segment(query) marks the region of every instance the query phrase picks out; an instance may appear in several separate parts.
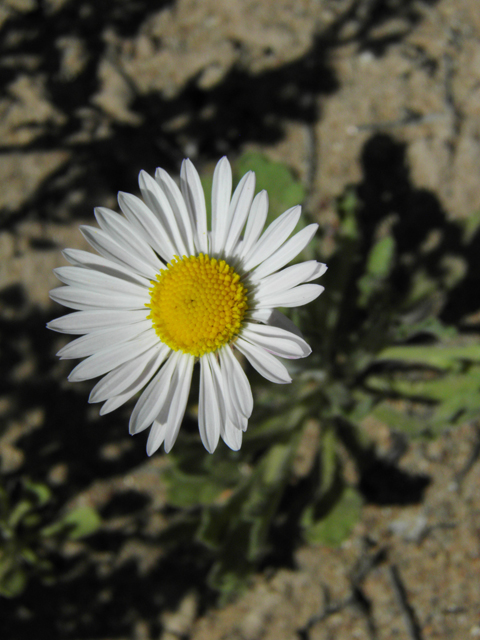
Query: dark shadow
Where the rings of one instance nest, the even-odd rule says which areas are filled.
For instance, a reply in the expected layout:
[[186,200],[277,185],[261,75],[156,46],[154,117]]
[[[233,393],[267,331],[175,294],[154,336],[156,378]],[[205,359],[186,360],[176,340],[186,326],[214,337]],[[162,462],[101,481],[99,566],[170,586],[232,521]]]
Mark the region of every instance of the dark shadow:
[[[414,276],[423,270],[433,281],[438,282],[438,294],[445,297],[446,291],[445,282],[447,271],[444,261],[445,255],[462,257],[464,251],[462,227],[448,220],[446,214],[434,193],[427,190],[414,187],[411,181],[409,170],[406,160],[406,146],[385,134],[376,134],[367,142],[362,152],[363,180],[356,190],[361,203],[360,221],[361,220],[365,257],[372,244],[375,230],[382,221],[392,218],[392,231],[395,241],[397,254],[395,267],[392,275],[393,293],[398,298],[412,289]],[[433,238],[435,233],[436,237],[430,249],[427,245],[428,241]]]
[[[360,184],[348,186],[340,201],[349,193],[355,198],[356,237],[340,239],[337,251],[329,261],[329,269],[324,278],[325,291],[316,304],[308,310],[310,327],[306,334],[316,343],[320,361],[330,363],[333,367],[332,376],[348,385],[358,383],[358,368],[352,365],[349,355],[359,350],[374,355],[393,341],[392,327],[403,325],[405,336],[424,319],[429,318],[434,310],[438,314],[448,303],[451,288],[449,259],[465,260],[466,254],[461,224],[450,221],[434,193],[417,187],[412,182],[406,156],[406,146],[389,135],[381,133],[373,135],[365,144],[361,156],[363,175]],[[374,282],[367,302],[359,305],[361,276],[366,272],[370,253],[375,243],[387,234],[394,238],[394,251],[388,277],[378,279],[378,289]],[[327,324],[331,308],[338,309],[338,320],[332,330]],[[426,292],[423,298],[412,297],[411,292],[418,286],[424,287]],[[350,262],[346,268],[345,253],[350,256]],[[329,335],[327,342],[322,337],[325,333]],[[352,379],[352,369],[357,372]]]
[[[271,144],[282,139],[285,125],[289,120],[313,125],[320,116],[317,98],[335,91],[339,85],[329,62],[330,53],[346,42],[340,34],[349,21],[357,25],[350,39],[380,55],[421,19],[415,2],[353,2],[327,32],[318,34],[306,55],[280,67],[254,75],[237,65],[213,90],[201,89],[195,77],[172,100],[158,94],[136,95],[130,107],[138,117],[138,124],[121,124],[91,102],[99,87],[98,70],[108,51],[104,34],[109,28],[121,36],[133,36],[148,17],[173,2],[153,0],[120,0],[111,4],[88,0],[63,2],[54,13],[40,0],[30,12],[13,12],[0,29],[0,85],[7,96],[10,84],[19,74],[46,76],[48,97],[62,116],[61,121],[26,127],[35,134],[31,143],[0,147],[1,155],[60,150],[69,154],[63,165],[41,182],[29,199],[16,209],[2,212],[0,227],[17,234],[20,223],[26,219],[68,224],[81,217],[118,190],[137,192],[137,172],[143,168],[151,172],[158,165],[177,172],[187,142],[196,149],[200,163],[226,153],[235,155],[246,143]],[[204,582],[213,558],[202,546],[191,543],[193,533],[185,522],[173,553],[158,553],[164,539],[148,531],[150,497],[134,490],[113,494],[103,508],[104,528],[67,556],[52,546],[44,551],[54,566],[56,583],[44,585],[35,575],[20,598],[0,604],[0,636],[6,640],[20,640],[39,636],[59,638],[133,637],[136,622],[145,621],[151,638],[161,635],[160,615],[164,609],[175,609],[187,589],[197,589],[201,608],[214,598]],[[1,290],[2,318],[0,322],[0,350],[3,356],[1,387],[10,402],[2,415],[6,424],[26,424],[35,412],[39,425],[26,429],[15,443],[25,459],[22,468],[6,475],[5,483],[15,484],[24,474],[36,481],[51,484],[57,512],[95,481],[121,477],[146,462],[143,442],[128,437],[127,426],[131,405],[101,418],[96,407],[87,404],[91,383],[71,384],[65,381],[70,364],[53,356],[62,338],[45,330],[45,323],[60,312],[58,307],[48,313],[32,304],[22,284]],[[364,204],[365,251],[372,241],[375,225],[391,212],[382,195],[389,190],[400,201],[399,222],[394,232],[402,250],[415,252],[431,222],[446,224],[437,202],[428,194],[414,191],[409,182],[402,146],[385,137],[375,137],[366,145],[363,160],[366,178],[357,190]],[[60,38],[75,37],[87,46],[88,60],[78,76],[67,78],[61,73]],[[144,569],[136,559],[121,559],[126,546],[138,544],[150,550],[155,559]],[[400,15],[406,27],[387,39],[375,36],[375,30]],[[275,545],[285,545],[292,524],[277,527]],[[67,467],[65,478],[52,484],[49,473],[60,465]],[[112,520],[129,517],[128,530],[109,528]],[[409,271],[398,264],[397,284],[400,291]],[[34,240],[31,248],[44,251],[52,249],[48,241]],[[177,130],[166,126],[180,115],[185,121]],[[428,210],[419,232],[415,212]],[[93,132],[85,135],[86,113],[94,124]],[[386,478],[371,463],[369,472],[382,481]],[[105,455],[105,448],[114,444],[117,456]],[[430,270],[439,270],[438,261],[430,257]],[[285,563],[291,555],[287,552],[275,556]],[[407,493],[412,497],[422,490],[416,485]],[[103,126],[109,131],[102,137],[94,132]],[[28,62],[28,56],[37,60],[34,71]],[[347,321],[358,328],[358,315]],[[447,242],[456,243],[453,232]],[[349,346],[340,340],[340,350]],[[7,66],[5,58],[16,62]]]
[[[41,72],[48,80],[46,88],[53,107],[62,115],[61,121],[31,126],[35,135],[33,141],[24,145],[2,146],[0,153],[64,150],[69,154],[68,160],[42,182],[32,197],[17,210],[4,212],[0,227],[14,228],[23,218],[54,220],[60,222],[86,215],[92,208],[120,190],[137,192],[137,174],[141,168],[151,172],[158,166],[177,172],[188,142],[200,161],[228,153],[232,156],[248,142],[271,144],[283,138],[284,124],[290,120],[311,124],[319,118],[317,97],[336,91],[337,80],[329,64],[330,53],[347,42],[354,41],[359,47],[385,51],[389,44],[375,34],[379,28],[401,18],[403,26],[391,44],[406,36],[422,17],[415,1],[359,0],[351,3],[329,28],[315,38],[310,50],[295,62],[253,75],[239,66],[235,67],[212,89],[201,89],[195,77],[171,100],[157,93],[138,95],[133,82],[119,69],[135,98],[128,108],[137,118],[135,124],[120,123],[91,101],[99,87],[98,70],[105,57],[116,66],[104,35],[107,28],[120,37],[134,35],[147,18],[173,2],[123,0],[105,4],[84,0],[80,2],[67,2],[51,15],[41,1],[35,10],[9,17],[0,32],[0,48],[9,59],[19,59],[16,65],[0,65],[1,78],[6,88],[18,73],[32,76]],[[88,51],[86,64],[74,79],[61,74],[62,58],[61,43],[66,37],[77,38]],[[34,57],[38,64],[33,72],[27,64],[28,56]],[[180,118],[185,123],[173,129],[169,124]],[[342,34],[347,25],[350,34],[346,40]],[[73,191],[75,195],[74,204],[69,196]]]
[[[480,291],[480,227],[468,243],[464,243],[463,259],[465,260],[467,268],[464,276],[458,283],[450,294],[448,301],[442,313],[442,318],[445,322],[457,324],[462,322],[468,315],[477,313],[479,308],[478,299],[478,291]],[[475,325],[471,323],[468,331],[480,331],[480,323],[478,320]]]
[[[343,42],[354,42],[360,50],[368,50],[378,57],[384,55],[390,47],[402,41],[418,24],[424,16],[423,9],[418,3],[401,0],[358,0],[352,2],[346,16],[351,22],[352,35],[347,36]],[[422,4],[426,7],[434,6],[438,0],[425,0]],[[392,28],[392,18],[395,18],[395,24]]]
[[[190,550],[183,555],[161,561],[146,573],[141,571],[135,558],[127,559],[117,566],[111,567],[98,560],[99,556],[78,556],[72,559],[57,558],[56,573],[66,578],[51,586],[41,584],[33,578],[21,598],[0,604],[2,636],[6,640],[18,640],[22,638],[52,637],[57,638],[130,637],[137,622],[141,621],[148,626],[150,637],[159,637],[163,629],[161,618],[162,611],[175,609],[179,600],[184,596],[187,583],[191,590],[197,588],[201,594],[198,605],[203,608],[207,599],[207,592],[204,587],[205,574],[198,568],[194,553]],[[108,551],[111,556],[117,549],[108,546]]]
[[109,519],[123,516],[132,515],[141,511],[147,507],[151,500],[146,495],[134,490],[128,490],[119,493],[115,493],[101,513],[103,519]]
[[367,503],[385,506],[390,505],[406,506],[420,503],[423,499],[424,492],[431,482],[430,477],[424,474],[411,474],[401,469],[388,459],[379,457],[374,447],[366,447],[361,444],[357,428],[339,417],[335,422],[335,427],[339,438],[352,456],[355,461],[360,478],[359,488]]

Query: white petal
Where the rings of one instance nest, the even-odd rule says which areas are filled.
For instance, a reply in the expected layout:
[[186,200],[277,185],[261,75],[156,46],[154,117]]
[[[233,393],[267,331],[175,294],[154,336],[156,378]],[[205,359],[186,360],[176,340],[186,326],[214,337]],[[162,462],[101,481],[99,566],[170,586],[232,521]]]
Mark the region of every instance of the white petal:
[[258,241],[250,250],[245,257],[243,265],[244,270],[249,271],[262,262],[269,258],[285,242],[292,232],[297,224],[301,214],[301,206],[295,206],[285,212],[269,225]]
[[[118,197],[119,206],[127,219],[134,226],[145,241],[149,243],[162,258],[166,262],[170,261],[173,256],[178,253],[176,248],[172,243],[168,233],[155,214],[152,210],[152,207],[148,198],[149,191],[143,188],[142,192],[142,196],[149,205],[149,206],[137,197],[127,193],[119,192]],[[149,178],[160,192],[161,191],[152,178]],[[140,177],[140,183],[142,186],[142,181]]]
[[80,231],[89,244],[101,255],[124,267],[132,269],[139,274],[151,280],[155,278],[159,270],[155,268],[148,262],[131,252],[127,251],[102,230],[94,227],[82,225]]
[[67,249],[62,252],[65,258],[74,266],[91,269],[144,286],[150,289],[150,280],[139,275],[132,269],[121,265],[101,256],[86,251],[73,249]]
[[65,284],[86,289],[95,292],[118,293],[127,295],[138,296],[147,300],[149,295],[147,288],[120,278],[109,275],[96,270],[73,266],[65,266],[54,269],[55,276]]
[[57,288],[49,292],[50,298],[62,305],[73,309],[82,310],[107,309],[115,309],[132,310],[144,308],[148,300],[148,296],[127,295],[122,293],[110,293],[89,291],[88,289],[66,286]]
[[241,429],[235,427],[231,420],[227,419],[222,427],[221,432],[221,436],[227,446],[234,451],[238,451],[241,447],[242,442],[243,434]]
[[207,224],[205,198],[199,175],[191,161],[187,159],[182,162],[180,177],[181,179],[181,190],[191,217],[195,222],[195,242],[197,251],[208,255],[208,247]]
[[169,348],[165,345],[159,344],[129,361],[120,365],[111,371],[96,383],[89,396],[89,402],[94,403],[104,401],[113,396],[117,396],[126,392],[133,385],[138,384],[138,380],[143,376],[145,371],[154,363],[157,369],[166,358],[169,352]]
[[302,283],[311,281],[318,278],[325,273],[327,266],[314,260],[311,260],[290,266],[261,280],[255,293],[255,300],[260,300],[263,294],[269,295],[274,293],[292,288]]
[[101,350],[114,345],[118,345],[135,337],[152,327],[151,320],[145,320],[141,322],[133,324],[116,326],[90,333],[74,340],[61,349],[56,355],[64,359],[81,358],[89,356]]
[[211,368],[211,362],[210,353],[200,358],[200,383],[198,417],[199,429],[201,440],[208,452],[213,453],[218,443],[222,418],[225,414],[225,410],[223,404],[223,399],[215,383],[214,375]]
[[120,215],[104,207],[98,207],[93,210],[98,223],[102,229],[126,251],[145,261],[158,272],[164,265],[158,258],[149,244],[143,239],[134,226]]
[[[244,177],[244,181],[242,185],[241,190],[236,200],[231,216],[231,221],[224,249],[225,255],[231,254],[236,247],[248,216],[254,195],[256,179],[254,173],[250,171]],[[239,189],[237,187],[236,194]]]
[[162,424],[157,421],[154,421],[150,429],[148,436],[146,448],[147,454],[150,457],[163,443],[169,427],[167,423]]
[[248,425],[248,418],[238,413],[237,418],[238,423],[234,423],[232,424],[236,427],[235,428],[239,429],[243,432],[247,431]]
[[317,262],[317,268],[313,274],[307,279],[304,280],[304,282],[308,282],[316,279],[324,275],[328,269],[328,267],[325,263],[321,263]]
[[145,308],[136,310],[112,310],[110,309],[100,310],[78,311],[53,320],[47,323],[47,327],[52,330],[62,333],[71,334],[84,334],[101,329],[122,324],[133,324],[144,320],[149,313],[150,309]]
[[252,203],[245,230],[244,240],[239,249],[238,256],[244,258],[249,252],[252,247],[258,240],[263,230],[267,216],[269,203],[268,200],[268,195],[266,191],[262,190],[255,197]]
[[[174,393],[168,408],[168,418],[164,421],[167,427],[166,431],[164,448],[166,453],[169,453],[175,443],[185,413],[190,389],[193,370],[195,360],[193,356],[186,354],[182,354],[178,364],[175,376]],[[165,406],[157,420],[162,424]],[[152,455],[149,451],[147,446],[147,454]]]
[[166,195],[176,219],[186,247],[188,256],[195,254],[195,250],[193,228],[194,220],[191,219],[181,192],[177,185],[165,170],[157,168],[155,175],[155,179]]
[[275,272],[283,267],[287,264],[301,252],[313,237],[318,227],[318,224],[311,224],[297,233],[290,239],[272,255],[256,268],[250,276],[251,281],[255,282]]
[[313,284],[303,284],[287,291],[282,291],[268,296],[264,296],[261,301],[257,302],[256,305],[258,308],[287,307],[294,307],[304,305],[316,299],[324,290],[324,286]]
[[245,356],[253,367],[264,377],[272,382],[280,384],[291,383],[291,378],[285,366],[272,355],[263,349],[246,341],[239,337],[235,343],[235,347],[239,349]]
[[241,412],[248,419],[253,411],[253,397],[250,384],[246,375],[242,367],[234,355],[229,345],[219,351],[220,361],[226,385],[225,388],[225,395],[230,395],[233,406],[236,410]]
[[[214,356],[211,361],[213,377],[215,385],[218,390],[219,394],[223,399],[223,403],[221,403],[221,408],[222,414],[220,422],[220,434],[223,439],[228,424],[228,429],[235,428],[241,431],[245,430],[248,424],[248,419],[239,408],[235,395],[229,388],[229,383],[227,379],[227,372],[226,367],[222,365],[222,359],[219,364]],[[234,437],[234,442],[238,441],[238,437]],[[225,348],[230,352],[231,350],[229,347]]]
[[179,351],[171,354],[167,361],[139,398],[130,418],[129,430],[132,435],[138,433],[151,425],[161,410],[169,394],[172,377],[178,362],[179,357],[183,354]]
[[121,406],[126,402],[132,397],[130,394],[120,394],[122,395],[115,396],[110,398],[104,403],[99,412],[99,415],[102,416],[112,412]]
[[253,173],[250,171],[245,174],[241,178],[236,187],[230,202],[229,209],[229,219],[231,219],[236,208],[241,194],[250,173]]
[[274,326],[259,324],[246,323],[242,330],[242,337],[252,343],[265,349],[275,355],[285,358],[299,358],[308,356],[311,352],[309,345],[301,338],[289,332]]
[[257,322],[261,322],[267,324],[269,323],[269,319],[273,311],[272,309],[264,308],[266,309],[260,308],[254,308],[248,311],[248,319]]
[[212,196],[212,232],[211,253],[217,255],[224,247],[230,219],[229,216],[229,209],[232,186],[232,173],[230,164],[225,156],[217,164],[213,175]]
[[277,327],[285,330],[290,332],[303,339],[303,335],[296,325],[285,315],[276,309],[271,310],[267,309],[264,309],[260,311],[266,311],[269,316],[265,319],[260,319],[259,321],[269,325]]
[[109,398],[104,404],[100,410],[100,415],[104,415],[113,411],[129,400],[145,386],[156,373],[170,351],[166,345],[162,345],[149,351],[151,355],[150,359],[141,371],[135,382],[131,383],[129,387],[119,394]]
[[141,171],[139,177],[139,183],[142,194],[146,202],[167,232],[175,250],[172,256],[177,255],[181,257],[186,254],[187,250],[185,239],[174,212],[166,195],[156,180],[151,177],[147,172]]
[[80,363],[73,369],[68,378],[71,382],[86,380],[100,376],[108,372],[127,361],[131,360],[138,355],[151,348],[160,341],[153,328],[128,342],[102,350],[87,358]]

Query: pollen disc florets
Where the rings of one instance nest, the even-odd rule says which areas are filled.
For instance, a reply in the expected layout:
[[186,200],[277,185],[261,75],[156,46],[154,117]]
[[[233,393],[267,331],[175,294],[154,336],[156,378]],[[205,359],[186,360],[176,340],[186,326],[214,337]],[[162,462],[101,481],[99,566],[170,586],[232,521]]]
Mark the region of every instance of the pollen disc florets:
[[172,349],[199,357],[209,352],[215,351],[232,340],[240,330],[247,307],[247,291],[234,269],[223,260],[219,261],[201,253],[199,255],[181,258],[175,257],[157,276],[150,291],[150,302],[147,306],[152,310],[149,316],[160,339]]

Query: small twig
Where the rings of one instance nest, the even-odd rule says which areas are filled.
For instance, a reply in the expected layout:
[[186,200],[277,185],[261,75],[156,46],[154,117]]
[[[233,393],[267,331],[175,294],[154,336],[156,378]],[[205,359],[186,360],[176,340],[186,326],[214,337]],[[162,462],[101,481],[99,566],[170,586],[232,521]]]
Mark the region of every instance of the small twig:
[[422,640],[421,630],[414,611],[408,600],[407,594],[396,565],[390,565],[388,568],[388,572],[395,598],[398,605],[401,611],[404,623],[411,640]]
[[457,527],[457,523],[453,522],[438,522],[440,523],[433,524],[425,527],[418,535],[414,541],[418,544],[420,544],[433,532],[438,529],[453,529]]
[[360,587],[356,587],[353,591],[354,600],[354,604],[357,608],[363,615],[365,619],[367,627],[367,631],[370,638],[370,640],[377,640],[378,636],[374,620],[372,613],[372,606],[370,601]]
[[372,570],[385,560],[387,556],[387,548],[384,546],[372,553],[361,556],[353,572],[351,580],[352,582],[353,588],[358,588]]
[[370,603],[361,588],[361,584],[370,572],[373,569],[385,559],[387,550],[383,547],[373,553],[366,555],[362,555],[354,570],[350,579],[351,583],[351,589],[349,595],[343,600],[336,602],[331,602],[328,587],[323,584],[324,596],[324,605],[322,611],[311,617],[303,627],[297,630],[297,634],[300,640],[309,640],[312,627],[346,608],[352,606],[360,610],[365,617],[368,631],[371,640],[377,640],[377,633],[370,609]]
[[330,594],[327,585],[322,585],[323,587],[325,603],[322,611],[319,613],[311,617],[303,627],[297,630],[297,634],[300,640],[309,640],[310,636],[310,631],[313,626],[334,614],[355,603],[355,598],[353,592],[345,599],[339,602],[330,602]]

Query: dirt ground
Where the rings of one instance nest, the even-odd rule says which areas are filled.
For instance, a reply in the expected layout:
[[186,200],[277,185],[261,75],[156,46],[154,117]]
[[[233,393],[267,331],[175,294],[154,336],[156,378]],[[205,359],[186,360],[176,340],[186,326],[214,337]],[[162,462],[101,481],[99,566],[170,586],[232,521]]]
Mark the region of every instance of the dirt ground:
[[[336,224],[335,201],[348,185],[359,183],[368,169],[368,160],[393,150],[407,169],[411,186],[436,199],[448,219],[466,218],[480,209],[480,8],[477,0],[244,0],[119,1],[105,4],[90,0],[5,0],[0,7],[0,184],[0,264],[2,345],[8,368],[0,415],[7,425],[0,433],[1,471],[8,479],[26,468],[36,477],[44,476],[61,494],[76,489],[80,501],[102,507],[120,487],[149,493],[151,514],[162,506],[163,494],[155,478],[163,457],[145,460],[141,442],[110,443],[126,426],[125,414],[100,423],[86,405],[87,385],[72,393],[65,379],[68,369],[53,357],[63,338],[44,334],[44,322],[60,314],[47,295],[58,284],[51,270],[62,263],[60,248],[86,248],[77,226],[92,223],[93,205],[114,207],[117,190],[137,192],[136,179],[140,168],[152,173],[157,165],[177,173],[181,159],[187,155],[200,164],[253,148],[289,165],[307,186],[307,208],[317,215],[326,237]],[[303,546],[296,554],[294,566],[257,575],[247,593],[223,608],[203,608],[193,590],[173,604],[159,607],[154,619],[138,606],[129,628],[85,627],[81,633],[65,625],[57,637],[217,640],[466,639],[480,637],[480,467],[476,462],[480,447],[480,435],[476,425],[466,425],[431,442],[411,442],[398,464],[409,478],[426,480],[418,500],[411,504],[367,504],[351,537],[338,549]],[[63,433],[60,425],[45,439],[47,429],[68,421],[71,408],[84,412],[66,428],[71,456],[78,446],[78,464],[69,468],[47,449]],[[133,544],[123,546],[114,562],[120,567],[136,558],[146,572],[155,559]],[[384,425],[365,423],[364,427],[387,458],[396,440]],[[31,601],[18,607],[19,627],[6,637],[21,638],[36,615]],[[119,446],[128,457],[128,473],[116,474]],[[88,416],[92,427],[73,431]],[[87,445],[101,453],[89,460]],[[45,397],[53,389],[65,399]]]

